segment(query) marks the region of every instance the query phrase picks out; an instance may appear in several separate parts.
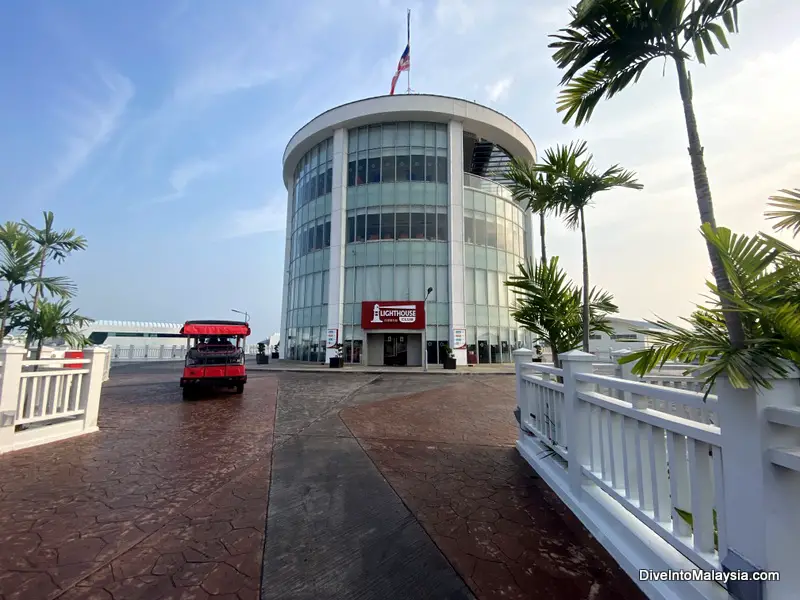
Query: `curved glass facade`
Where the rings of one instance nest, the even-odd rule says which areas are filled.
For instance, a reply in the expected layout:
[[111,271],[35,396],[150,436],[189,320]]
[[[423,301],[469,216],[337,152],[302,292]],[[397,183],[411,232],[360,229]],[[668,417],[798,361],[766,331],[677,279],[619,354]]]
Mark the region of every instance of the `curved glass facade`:
[[428,287],[434,288],[427,301],[427,352],[429,364],[440,362],[439,347],[449,340],[449,250],[447,125],[434,123],[400,122],[375,125],[349,130],[348,163],[343,338],[345,362],[360,362],[365,337],[361,327],[360,302],[374,300],[423,300]]
[[[442,349],[466,333],[466,349],[455,352],[460,363],[494,363],[512,363],[512,351],[526,339],[511,318],[514,296],[503,284],[523,260],[526,252],[526,217],[502,182],[479,176],[492,166],[491,142],[464,130],[466,124],[445,114],[429,117],[454,119],[447,124],[436,122],[386,122],[351,128],[334,125],[329,137],[306,152],[294,167],[287,245],[283,358],[315,362],[326,362],[328,331],[341,342],[343,362],[376,365],[419,365],[445,362]],[[392,306],[410,311],[399,318],[391,313]]]
[[505,193],[506,189],[488,181],[483,185],[472,175],[467,184],[478,185],[483,189],[464,187],[465,309],[467,336],[467,363],[489,363],[512,362],[511,353],[518,343],[518,329],[510,314],[514,301],[513,295],[503,283],[517,270],[517,265],[524,260],[524,212]]
[[332,138],[328,138],[307,152],[298,163],[294,177],[294,200],[292,204],[288,300],[286,354],[287,358],[304,361],[325,362],[325,342],[327,319],[331,231],[331,200],[333,163]]

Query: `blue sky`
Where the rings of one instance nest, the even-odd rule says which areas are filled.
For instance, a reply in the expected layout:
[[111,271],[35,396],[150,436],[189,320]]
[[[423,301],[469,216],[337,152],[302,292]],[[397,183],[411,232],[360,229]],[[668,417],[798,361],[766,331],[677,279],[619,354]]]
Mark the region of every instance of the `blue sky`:
[[[586,138],[600,166],[618,162],[639,172],[645,191],[607,194],[588,215],[592,281],[614,293],[625,317],[637,318],[686,314],[700,293],[709,268],[700,239],[674,73],[655,67],[638,86],[599,108],[591,124],[579,130],[561,125],[554,106],[559,75],[551,60],[546,35],[566,23],[569,1],[543,0],[534,7],[515,1],[434,0],[407,4],[389,0],[268,2],[264,1],[144,0],[138,2],[7,0],[0,4],[0,167],[2,219],[38,219],[42,210],[54,210],[59,226],[76,228],[89,239],[90,248],[56,269],[75,278],[80,290],[76,303],[84,314],[99,319],[176,321],[231,316],[230,307],[249,310],[258,337],[279,330],[286,195],[281,178],[281,154],[292,133],[317,114],[340,103],[386,93],[405,40],[405,9],[412,8],[412,86],[416,92],[452,95],[490,105],[520,122],[541,149],[557,142]],[[720,223],[745,232],[764,228],[762,214],[767,196],[780,188],[800,186],[800,153],[795,138],[800,119],[795,108],[800,40],[795,27],[800,7],[780,0],[746,1],[741,12],[742,33],[731,40],[732,49],[693,70],[698,113]],[[579,241],[554,222],[549,243],[574,277],[579,274]]]

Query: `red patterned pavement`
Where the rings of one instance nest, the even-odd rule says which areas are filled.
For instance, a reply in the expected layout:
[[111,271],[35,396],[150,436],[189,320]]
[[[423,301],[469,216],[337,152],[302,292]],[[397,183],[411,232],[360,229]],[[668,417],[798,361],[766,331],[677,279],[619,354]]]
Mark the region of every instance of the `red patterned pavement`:
[[513,448],[517,432],[512,412],[514,405],[514,378],[502,377],[469,381],[414,395],[345,409],[340,415],[393,487],[479,599],[617,600],[645,598],[635,585]]
[[218,397],[189,402],[183,401],[176,381],[150,384],[144,376],[120,375],[104,387],[99,433],[0,456],[0,600],[198,599],[254,600],[258,597],[277,386],[274,376],[252,377],[243,396],[221,393]]

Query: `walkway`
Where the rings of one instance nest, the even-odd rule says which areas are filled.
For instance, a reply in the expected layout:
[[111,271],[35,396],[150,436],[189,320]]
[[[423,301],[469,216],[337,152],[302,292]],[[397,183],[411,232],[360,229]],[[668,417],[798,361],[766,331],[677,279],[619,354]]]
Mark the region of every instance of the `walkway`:
[[513,378],[497,375],[465,379],[431,375],[423,378],[362,373],[324,377],[318,373],[253,373],[243,396],[225,395],[193,402],[181,401],[174,364],[151,364],[116,367],[104,392],[99,434],[0,456],[0,599],[258,599],[309,598],[415,599],[420,598],[514,598],[593,599],[642,598],[636,588],[514,451]]

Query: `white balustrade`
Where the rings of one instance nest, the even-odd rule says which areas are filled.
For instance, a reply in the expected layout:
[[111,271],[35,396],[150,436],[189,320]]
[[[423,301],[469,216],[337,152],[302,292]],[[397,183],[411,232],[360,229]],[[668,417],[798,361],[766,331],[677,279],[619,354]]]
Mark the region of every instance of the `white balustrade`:
[[[629,365],[598,364],[592,354],[574,351],[559,355],[561,368],[531,362],[531,350],[515,350],[520,434],[517,446],[524,457],[619,562],[650,598],[700,599],[719,598],[782,600],[796,597],[795,590],[800,588],[800,571],[791,565],[800,550],[800,514],[795,507],[800,494],[800,391],[795,370],[789,379],[776,381],[774,390],[733,390],[723,377],[717,387],[717,395],[703,395],[697,379],[683,375],[688,365],[669,365],[671,369],[640,378],[632,377]],[[639,569],[705,572],[719,581],[639,581]],[[781,570],[780,581],[759,582],[723,581],[726,572],[739,569],[754,571]],[[613,377],[610,366],[619,367]]]
[[102,384],[106,377],[109,350],[105,348],[88,348],[84,350],[84,358],[25,360],[26,351],[22,348],[13,347],[0,349],[2,361],[2,378],[0,382],[0,453],[58,440],[97,430],[97,418]]

